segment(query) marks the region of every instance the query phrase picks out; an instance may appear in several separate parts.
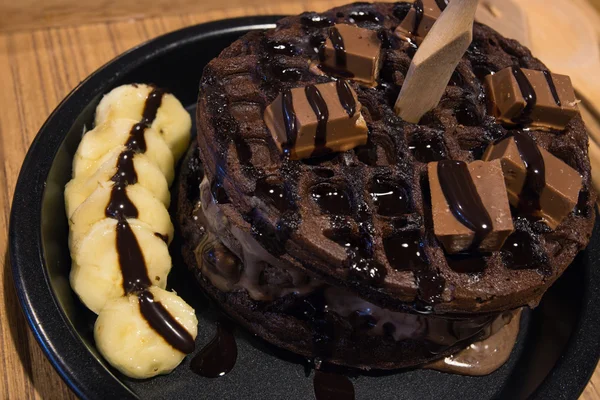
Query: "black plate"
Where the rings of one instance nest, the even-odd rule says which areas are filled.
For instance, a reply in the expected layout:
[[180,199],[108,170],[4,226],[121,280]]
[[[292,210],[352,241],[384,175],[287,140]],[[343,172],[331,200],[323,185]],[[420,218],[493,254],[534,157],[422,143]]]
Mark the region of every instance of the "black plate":
[[[14,196],[10,225],[10,253],[15,282],[20,301],[35,336],[53,365],[73,390],[82,398],[161,398],[262,399],[313,398],[312,380],[302,358],[274,349],[241,329],[237,331],[239,354],[237,365],[231,373],[220,379],[201,378],[190,371],[188,357],[172,374],[143,381],[130,380],[108,367],[94,348],[92,329],[94,316],[78,301],[69,287],[68,276],[70,265],[67,243],[68,225],[64,215],[63,188],[70,178],[72,158],[84,129],[92,124],[94,110],[102,94],[121,84],[135,82],[150,82],[169,89],[193,112],[199,79],[204,65],[240,35],[250,30],[271,28],[278,17],[256,17],[221,21],[188,28],[162,36],[120,56],[97,71],[75,89],[57,108],[38,133],[24,161]],[[598,223],[591,243],[547,294],[538,309],[524,314],[520,336],[509,362],[499,370],[486,377],[466,377],[425,370],[415,370],[381,374],[356,375],[352,377],[358,399],[474,399],[497,398],[575,398],[580,394],[596,366],[600,353],[600,233]],[[177,257],[177,244],[172,247],[175,265],[168,282],[196,309],[200,320],[197,349],[205,345],[215,332],[215,309],[208,304]]]

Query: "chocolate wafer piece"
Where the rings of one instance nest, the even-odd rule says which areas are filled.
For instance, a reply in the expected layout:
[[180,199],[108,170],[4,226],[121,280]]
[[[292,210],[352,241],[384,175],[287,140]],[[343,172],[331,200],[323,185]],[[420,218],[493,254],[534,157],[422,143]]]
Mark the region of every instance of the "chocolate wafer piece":
[[487,162],[477,161],[468,164],[461,161],[445,160],[428,164],[428,170],[434,231],[435,235],[444,247],[447,253],[453,254],[463,252],[487,252],[499,250],[508,236],[512,233],[514,229],[500,161]]
[[345,151],[366,143],[368,130],[366,123],[361,113],[362,106],[352,88],[345,80],[296,88],[282,92],[277,97],[266,109],[264,119],[279,149],[289,154],[290,158],[294,160],[320,156],[328,153]]
[[337,24],[329,29],[329,36],[326,40],[325,44],[320,53],[321,63],[321,69],[330,74],[340,76],[370,85],[375,84],[379,74],[380,65],[381,43],[376,31],[357,27],[357,26],[345,24]]
[[556,228],[573,209],[577,203],[582,184],[582,178],[578,172],[550,153],[537,145],[529,135],[523,132],[514,132],[512,136],[489,146],[483,157],[484,160],[501,160],[508,197],[511,204],[525,213],[542,218],[552,229]]
[[420,44],[447,5],[447,0],[416,0],[406,16],[398,27],[394,31],[395,35],[405,40],[408,40]]
[[518,125],[563,130],[573,117],[579,113],[577,102],[570,78],[565,75],[554,74],[548,71],[540,71],[521,68],[515,66],[504,69],[496,73],[486,76],[485,81],[486,92],[488,96],[490,113],[503,123],[509,125]]

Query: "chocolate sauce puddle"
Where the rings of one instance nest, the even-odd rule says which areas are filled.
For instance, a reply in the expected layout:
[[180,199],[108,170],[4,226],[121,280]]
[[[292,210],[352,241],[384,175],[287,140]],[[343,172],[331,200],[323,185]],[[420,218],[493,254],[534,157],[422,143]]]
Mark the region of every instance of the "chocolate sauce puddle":
[[305,88],[305,92],[308,102],[316,116],[317,120],[317,125],[314,142],[314,149],[311,155],[314,157],[329,153],[332,151],[326,147],[327,128],[327,124],[329,117],[329,111],[327,105],[318,89],[314,85],[310,85]]
[[[154,120],[163,98],[164,92],[159,89],[153,89],[147,98],[144,108],[142,121],[133,125],[124,151],[119,154],[116,165],[117,171],[111,179],[114,182],[109,201],[105,209],[105,216],[117,220],[116,231],[116,245],[123,281],[123,288],[126,295],[137,294],[139,301],[140,312],[152,328],[172,346],[183,353],[191,353],[195,347],[193,338],[187,331],[166,309],[160,302],[154,300],[154,296],[149,290],[153,283],[149,277],[144,256],[136,237],[127,219],[139,217],[139,211],[127,195],[126,187],[137,183],[138,178],[133,161],[136,153],[144,153],[147,149],[145,138],[145,130]],[[159,233],[157,235],[167,243],[168,239]]]
[[232,370],[237,360],[237,345],[232,332],[232,328],[228,322],[217,322],[217,332],[211,341],[191,360],[190,367],[193,372],[204,377],[211,378],[215,378],[223,376]]
[[456,219],[476,234],[471,245],[469,250],[476,250],[484,239],[492,230],[492,221],[478,193],[466,163],[459,161],[442,160],[438,164],[438,176],[442,191],[449,205],[450,210]]
[[347,376],[315,370],[315,374],[313,380],[315,399],[318,400],[355,400],[355,392],[353,384]]

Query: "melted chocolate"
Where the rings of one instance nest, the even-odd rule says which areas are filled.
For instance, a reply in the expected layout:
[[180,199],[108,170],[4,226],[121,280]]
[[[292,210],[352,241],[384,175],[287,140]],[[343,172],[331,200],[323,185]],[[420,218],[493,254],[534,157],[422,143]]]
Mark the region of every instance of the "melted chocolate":
[[555,102],[557,106],[561,107],[561,103],[551,72],[547,70],[544,70],[543,73],[545,77],[552,95]]
[[515,78],[517,82],[522,95],[526,103],[526,105],[519,115],[511,119],[513,122],[519,124],[530,124],[532,121],[531,114],[536,104],[537,100],[537,96],[533,87],[523,72],[520,67],[513,66],[511,69],[512,73]]
[[172,346],[184,354],[188,354],[194,351],[195,347],[194,340],[187,330],[176,320],[160,302],[154,301],[154,295],[148,290],[144,290],[138,295],[140,310],[142,314],[152,328],[158,333]]
[[155,120],[158,110],[161,105],[163,97],[165,93],[162,89],[154,88],[149,94],[146,99],[141,122],[147,125],[151,125],[154,120]]
[[533,240],[531,235],[523,231],[517,231],[508,237],[502,249],[503,258],[507,265],[514,269],[518,269],[533,268],[539,266],[540,262],[533,248]]
[[315,353],[320,358],[326,358],[330,356],[332,352],[332,344],[335,337],[335,333],[333,323],[327,319],[326,307],[326,302],[323,290],[317,290],[306,298],[300,299],[287,310],[288,313],[301,320],[308,321],[313,329],[312,345]]
[[316,370],[313,380],[315,399],[318,400],[355,400],[355,393],[353,383],[345,376]]
[[440,11],[444,11],[447,6],[448,2],[448,0],[435,0],[436,4],[440,10]]
[[369,11],[353,11],[348,15],[349,19],[353,20],[355,22],[368,22],[377,23],[381,22],[381,18],[377,15]]
[[116,243],[119,262],[123,279],[123,288],[126,294],[138,293],[145,290],[150,287],[152,283],[148,276],[147,269],[143,253],[132,229],[127,220],[123,217],[119,217],[116,227]]
[[229,323],[219,322],[217,325],[217,332],[211,341],[191,360],[190,367],[193,372],[204,377],[211,378],[215,378],[223,376],[232,370],[237,359],[237,345]]
[[358,278],[359,280],[368,282],[377,285],[383,283],[387,275],[387,271],[384,266],[372,258],[372,254],[368,254],[363,248],[350,248],[346,250],[349,255],[346,263],[350,270],[350,274],[351,278]]
[[327,105],[320,92],[314,85],[310,85],[305,88],[305,92],[308,102],[316,116],[317,120],[317,125],[314,143],[314,148],[312,156],[319,156],[332,151],[326,147],[327,131],[327,124],[329,117],[329,113]]
[[132,150],[125,150],[118,156],[117,165],[116,163],[117,170],[115,174],[111,179],[117,185],[121,185],[123,186],[136,184],[138,180],[137,174],[133,162],[135,154]]
[[[127,150],[119,154],[116,166],[117,171],[111,179],[114,183],[109,202],[105,209],[106,217],[116,219],[116,245],[119,263],[123,280],[123,289],[126,294],[138,294],[140,312],[154,330],[176,349],[184,353],[191,353],[194,349],[194,340],[184,327],[179,324],[160,302],[155,302],[152,293],[147,289],[152,286],[152,282],[149,278],[144,256],[136,237],[127,220],[129,218],[136,218],[140,215],[137,208],[127,196],[126,187],[137,183],[138,178],[133,161],[136,152],[143,153],[147,150],[144,134],[145,130],[154,120],[161,103],[164,92],[159,89],[154,89],[147,97],[144,108],[142,121],[133,125],[126,143]],[[169,238],[159,233],[154,233],[167,243]]]
[[299,52],[298,48],[293,45],[289,43],[277,42],[269,42],[267,45],[268,52],[272,54],[278,54],[292,56],[297,55]]
[[284,120],[286,130],[286,134],[287,140],[285,146],[288,150],[294,147],[296,142],[297,136],[297,123],[295,111],[293,105],[293,100],[292,94],[290,89],[288,89],[283,92],[282,97],[282,112]]
[[415,0],[413,4],[413,6],[415,10],[415,19],[412,32],[409,32],[414,36],[418,35],[418,30],[422,21],[424,14],[424,8],[423,1],[421,0]]
[[341,68],[345,68],[347,64],[347,60],[346,51],[343,38],[339,32],[338,28],[332,27],[330,30],[330,39],[335,50],[336,66]]
[[309,27],[318,28],[322,28],[330,26],[333,24],[333,21],[326,16],[317,15],[313,14],[314,15],[308,15],[302,16],[300,20],[301,24]]
[[397,216],[410,213],[412,209],[408,195],[404,190],[380,178],[375,178],[375,180],[371,183],[369,192],[372,198],[378,214],[384,216]]
[[168,235],[165,235],[158,232],[155,232],[154,235],[162,240],[167,244],[169,239]]
[[532,138],[527,134],[519,131],[515,131],[513,136],[521,158],[526,168],[527,172],[524,185],[520,195],[519,209],[525,212],[531,213],[540,209],[540,198],[542,191],[546,184],[545,179],[545,164],[539,148]]
[[116,219],[123,218],[138,218],[139,214],[138,210],[131,200],[128,197],[126,191],[126,185],[118,184],[117,183],[113,185],[109,202],[105,210],[105,217]]
[[449,205],[450,210],[456,219],[476,234],[470,248],[476,250],[487,235],[491,232],[493,227],[491,219],[477,191],[467,166],[466,162],[445,160],[438,163],[438,176],[440,185],[443,193]]
[[355,114],[356,110],[356,102],[354,97],[348,84],[346,80],[338,80],[336,83],[336,88],[339,99],[342,106],[349,116],[350,118]]
[[129,137],[125,145],[128,149],[134,151],[134,152],[145,153],[147,149],[145,138],[145,130],[147,125],[143,123],[137,123],[132,126]]
[[267,203],[272,205],[280,211],[283,212],[289,208],[290,202],[284,187],[281,183],[274,183],[273,181],[266,178],[263,178],[257,181],[255,193],[257,195]]
[[460,273],[478,273],[482,271],[486,268],[487,264],[486,260],[482,254],[458,253],[460,254],[446,255],[448,264],[453,271]]
[[417,160],[424,163],[443,160],[447,157],[446,150],[444,146],[440,140],[417,140],[410,141],[409,149]]
[[399,271],[415,270],[424,266],[427,262],[424,251],[424,247],[421,235],[419,231],[406,231],[394,235],[383,240],[384,249],[389,262],[392,267]]
[[350,199],[345,189],[336,187],[330,184],[325,183],[315,186],[311,191],[311,196],[323,211],[333,215],[351,215],[351,206]]

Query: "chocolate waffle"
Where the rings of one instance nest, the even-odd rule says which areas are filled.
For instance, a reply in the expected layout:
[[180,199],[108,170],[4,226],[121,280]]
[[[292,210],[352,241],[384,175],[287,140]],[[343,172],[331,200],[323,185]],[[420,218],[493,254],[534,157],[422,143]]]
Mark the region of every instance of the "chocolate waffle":
[[[554,231],[538,220],[514,217],[515,232],[502,250],[476,257],[447,256],[433,234],[426,169],[428,162],[446,159],[469,161],[480,159],[488,145],[506,136],[507,130],[487,111],[483,82],[486,75],[510,66],[541,70],[547,68],[517,41],[506,39],[488,27],[475,23],[472,43],[457,68],[439,104],[416,124],[404,122],[393,113],[393,106],[415,51],[414,45],[391,34],[411,9],[411,3],[356,3],[319,14],[308,13],[280,20],[276,29],[249,33],[232,44],[205,67],[201,82],[197,113],[199,150],[212,196],[227,225],[219,234],[228,236],[232,229],[249,234],[280,264],[336,287],[342,287],[375,304],[391,309],[441,313],[472,313],[495,312],[525,305],[535,306],[543,294],[588,242],[594,221],[595,194],[591,186],[586,129],[579,115],[573,118],[562,132],[530,129],[537,143],[581,174],[583,185],[577,206]],[[375,88],[349,82],[358,96],[369,131],[367,144],[351,150],[298,161],[281,155],[263,120],[264,109],[285,89],[327,82],[335,79],[319,70],[319,52],[333,23],[351,23],[377,32],[382,44],[381,69]],[[511,252],[511,243],[525,244],[525,251]]]

